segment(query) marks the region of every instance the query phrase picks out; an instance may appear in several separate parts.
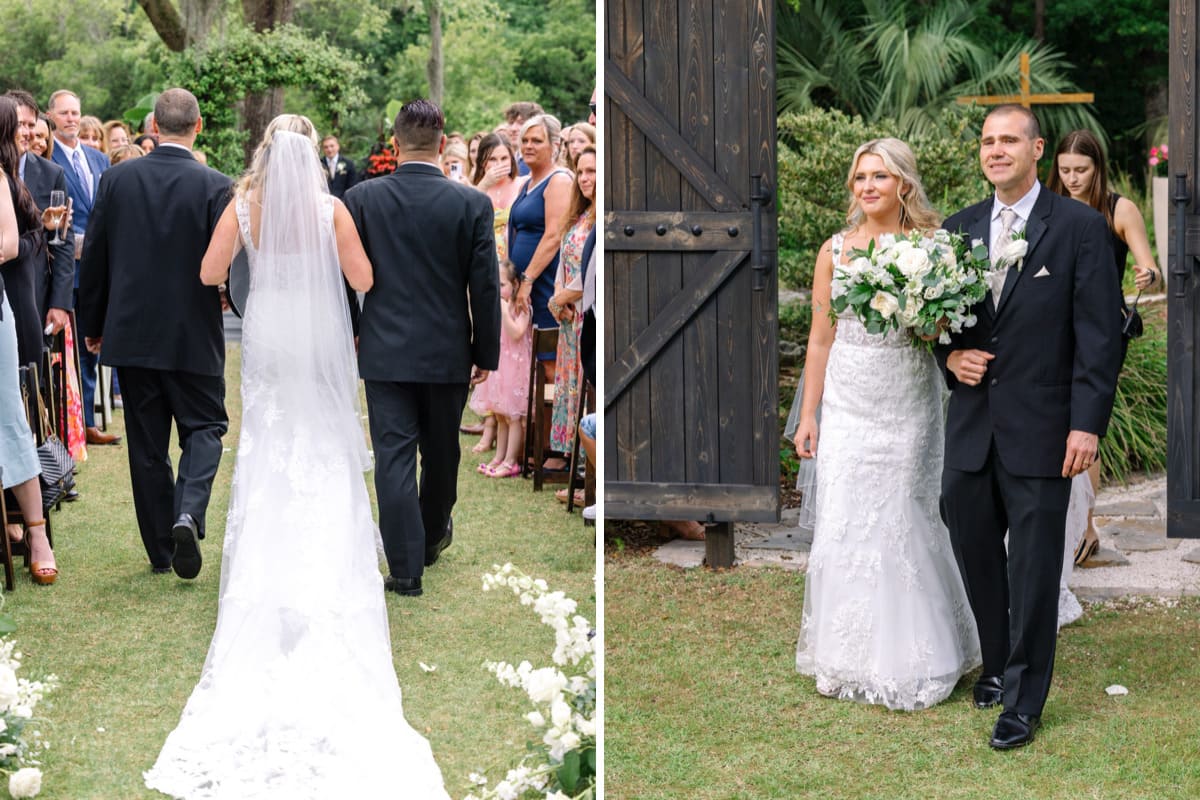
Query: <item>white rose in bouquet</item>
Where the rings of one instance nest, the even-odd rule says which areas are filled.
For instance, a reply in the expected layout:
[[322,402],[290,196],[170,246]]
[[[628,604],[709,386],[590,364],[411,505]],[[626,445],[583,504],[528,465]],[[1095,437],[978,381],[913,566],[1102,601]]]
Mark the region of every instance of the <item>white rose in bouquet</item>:
[[896,263],[905,276],[911,280],[918,280],[928,274],[931,264],[928,254],[921,248],[910,247],[899,254]]
[[870,307],[881,314],[886,319],[890,319],[896,312],[899,308],[899,304],[895,296],[878,290],[870,302]]

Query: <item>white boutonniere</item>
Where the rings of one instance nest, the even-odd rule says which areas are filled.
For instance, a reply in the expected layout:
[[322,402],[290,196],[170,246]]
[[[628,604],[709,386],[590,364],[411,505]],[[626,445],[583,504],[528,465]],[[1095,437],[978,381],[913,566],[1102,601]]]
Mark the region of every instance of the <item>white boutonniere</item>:
[[1024,231],[1014,234],[1012,238],[1002,249],[996,266],[1011,268],[1015,266],[1019,274],[1023,266],[1023,262],[1028,250],[1028,243]]
[[338,162],[337,166],[336,171],[339,175],[345,174],[346,170],[345,163],[343,162]]

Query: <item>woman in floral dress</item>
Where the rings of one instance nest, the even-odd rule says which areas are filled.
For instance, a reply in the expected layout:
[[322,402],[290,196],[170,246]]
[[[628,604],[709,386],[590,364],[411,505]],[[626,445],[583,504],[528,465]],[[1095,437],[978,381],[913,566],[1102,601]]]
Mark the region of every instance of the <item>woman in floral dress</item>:
[[570,453],[577,421],[578,397],[582,375],[579,347],[582,318],[576,307],[582,296],[582,255],[584,244],[595,224],[596,153],[594,147],[586,147],[579,153],[573,193],[567,216],[569,227],[563,239],[555,282],[555,292],[547,304],[560,326],[556,363],[554,403],[551,420],[550,447],[559,452]]

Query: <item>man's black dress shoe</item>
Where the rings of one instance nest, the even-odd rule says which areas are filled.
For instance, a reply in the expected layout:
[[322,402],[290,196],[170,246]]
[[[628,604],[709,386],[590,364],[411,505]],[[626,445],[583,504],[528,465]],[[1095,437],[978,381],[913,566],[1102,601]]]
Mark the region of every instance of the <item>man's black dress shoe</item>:
[[1002,704],[1003,699],[1003,681],[1001,676],[985,676],[980,677],[975,684],[973,690],[973,700],[975,708],[984,709]]
[[423,592],[420,578],[386,576],[384,582],[384,589],[405,596],[420,596]]
[[152,565],[152,574],[167,574],[172,572],[173,568],[170,566],[156,566]]
[[1040,725],[1040,716],[1026,715],[1011,711],[1005,711],[1000,714],[995,725],[989,744],[993,749],[1012,749],[1026,745],[1033,741],[1035,732]]
[[193,579],[199,574],[202,564],[202,560],[198,542],[198,527],[196,521],[190,514],[181,513],[175,523],[172,530],[175,549],[172,561],[172,568],[179,577],[186,579]]
[[429,567],[436,563],[442,552],[448,548],[451,544],[453,539],[453,520],[450,518],[444,535],[434,547],[426,551],[424,561],[424,566]]

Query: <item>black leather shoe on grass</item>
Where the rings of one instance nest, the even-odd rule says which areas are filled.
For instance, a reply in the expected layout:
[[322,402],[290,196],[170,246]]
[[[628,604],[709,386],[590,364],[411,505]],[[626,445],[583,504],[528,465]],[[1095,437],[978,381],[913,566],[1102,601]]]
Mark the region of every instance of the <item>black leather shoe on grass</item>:
[[1035,733],[1040,724],[1040,716],[1026,715],[1011,711],[1003,711],[996,722],[989,744],[992,748],[1002,750],[1013,749],[1030,744],[1034,739]]
[[1003,700],[1003,681],[1001,676],[981,676],[974,685],[973,692],[973,701],[975,708],[984,709],[1000,705]]
[[393,592],[403,596],[419,596],[423,594],[421,582],[421,578],[398,577],[388,576],[384,581],[385,590]]
[[202,564],[202,559],[199,547],[198,527],[196,522],[190,514],[182,513],[176,521],[173,527],[172,534],[175,545],[175,550],[171,566],[178,576],[185,579],[193,579],[199,574]]

